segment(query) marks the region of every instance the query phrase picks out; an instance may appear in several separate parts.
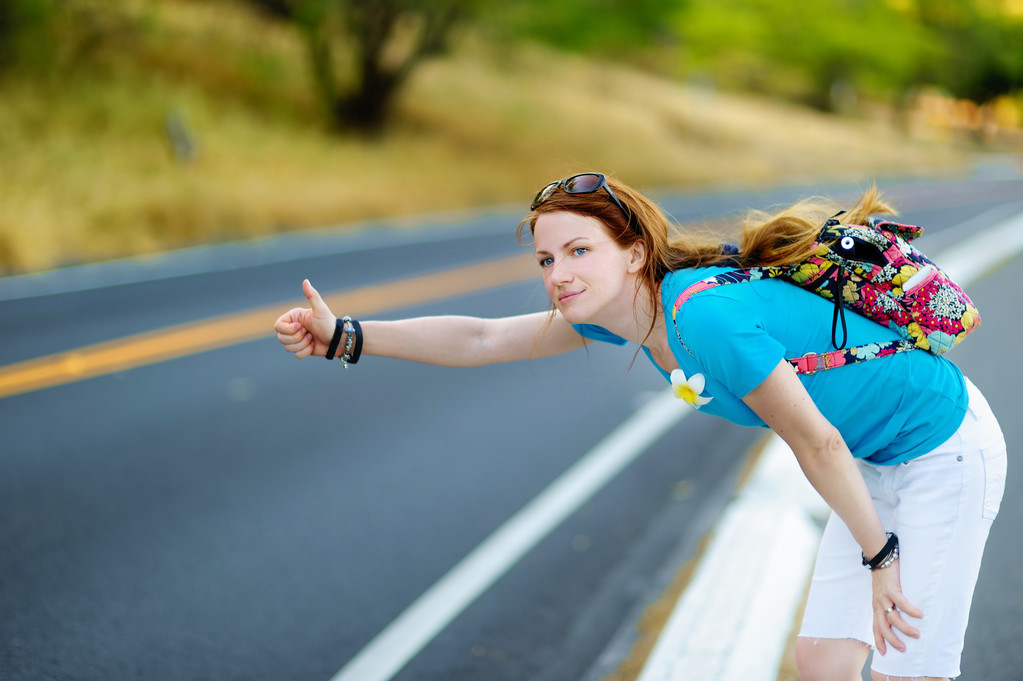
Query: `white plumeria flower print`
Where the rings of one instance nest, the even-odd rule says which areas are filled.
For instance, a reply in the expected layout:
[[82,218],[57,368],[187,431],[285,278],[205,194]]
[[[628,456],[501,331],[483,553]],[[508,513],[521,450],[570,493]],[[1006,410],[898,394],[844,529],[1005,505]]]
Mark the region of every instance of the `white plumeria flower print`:
[[714,398],[701,396],[705,386],[705,379],[703,375],[698,373],[687,379],[683,371],[679,369],[674,369],[670,375],[670,380],[676,397],[684,401],[697,409],[711,401]]

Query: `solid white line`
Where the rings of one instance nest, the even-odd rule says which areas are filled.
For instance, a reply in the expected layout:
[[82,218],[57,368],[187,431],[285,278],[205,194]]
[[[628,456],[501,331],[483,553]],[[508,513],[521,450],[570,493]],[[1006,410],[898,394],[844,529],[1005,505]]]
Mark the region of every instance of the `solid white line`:
[[505,523],[411,605],[333,677],[331,681],[385,681],[391,678],[434,637],[524,555],[658,439],[692,410],[667,390],[650,401],[612,432],[596,447]]
[[716,525],[713,537],[690,584],[673,611],[640,676],[638,681],[676,681],[680,679],[714,679],[718,681],[773,681],[819,543],[820,531],[811,518],[826,512],[826,507],[800,472],[792,451],[778,437],[770,436],[767,448],[759,459],[749,482],[744,486]]
[[[428,214],[407,219],[398,218],[377,221],[353,223],[244,241],[199,246],[102,262],[68,266],[46,271],[0,277],[0,302],[71,293],[214,273],[245,268],[280,264],[315,257],[359,253],[387,248],[462,239],[468,234],[475,236],[497,234],[507,230],[508,217],[515,214],[508,209],[497,206],[488,212],[474,211]],[[412,224],[418,225],[418,229],[405,229]]]
[[971,285],[986,273],[1014,257],[1023,249],[1023,212],[1012,217],[992,227],[988,228],[935,258],[936,262],[957,282],[964,287]]

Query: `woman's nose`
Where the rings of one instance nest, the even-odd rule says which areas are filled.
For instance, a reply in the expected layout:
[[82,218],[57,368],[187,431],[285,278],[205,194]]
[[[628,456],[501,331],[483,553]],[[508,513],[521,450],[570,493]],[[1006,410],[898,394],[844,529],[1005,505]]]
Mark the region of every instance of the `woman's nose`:
[[557,260],[551,267],[549,275],[549,279],[552,283],[559,284],[567,282],[572,280],[573,276],[566,260]]
[[569,265],[568,261],[563,259],[564,260],[555,260],[553,264],[550,267],[549,277],[551,281],[560,282],[572,280],[572,269]]

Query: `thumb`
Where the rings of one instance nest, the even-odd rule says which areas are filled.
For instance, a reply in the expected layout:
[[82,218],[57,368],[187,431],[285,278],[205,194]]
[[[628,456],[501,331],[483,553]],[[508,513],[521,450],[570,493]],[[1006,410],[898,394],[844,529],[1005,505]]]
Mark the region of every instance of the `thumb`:
[[313,286],[308,279],[305,279],[302,284],[303,288],[303,292],[310,304],[312,308],[325,308],[326,306],[319,293]]

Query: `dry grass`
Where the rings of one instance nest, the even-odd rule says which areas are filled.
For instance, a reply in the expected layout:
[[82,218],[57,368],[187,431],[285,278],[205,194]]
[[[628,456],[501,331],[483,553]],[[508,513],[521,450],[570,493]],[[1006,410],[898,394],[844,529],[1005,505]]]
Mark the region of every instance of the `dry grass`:
[[[230,4],[164,0],[133,5],[137,36],[104,56],[104,69],[77,72],[59,83],[5,83],[0,122],[0,272],[28,271],[211,242],[254,237],[284,230],[502,203],[524,203],[544,181],[581,169],[602,169],[640,187],[657,188],[835,178],[871,179],[876,175],[953,167],[964,159],[963,152],[907,138],[871,119],[841,119],[777,103],[692,88],[623,68],[525,48],[498,57],[483,43],[466,38],[452,56],[422,66],[401,98],[395,130],[375,142],[329,133],[317,119],[296,37]],[[189,164],[174,160],[163,129],[171,114],[186,118],[198,141],[198,156]]]

